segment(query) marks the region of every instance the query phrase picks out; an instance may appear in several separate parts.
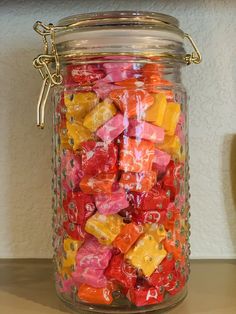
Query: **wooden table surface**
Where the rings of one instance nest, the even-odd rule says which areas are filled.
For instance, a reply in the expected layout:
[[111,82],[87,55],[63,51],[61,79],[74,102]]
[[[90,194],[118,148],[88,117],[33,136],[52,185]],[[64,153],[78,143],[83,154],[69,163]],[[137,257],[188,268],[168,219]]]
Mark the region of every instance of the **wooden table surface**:
[[[0,314],[57,314],[70,313],[58,299],[55,293],[52,275],[52,264],[50,260],[0,260]],[[171,314],[236,314],[236,261],[232,260],[225,261],[201,261],[192,261],[190,280],[188,285],[189,291],[187,298],[179,305],[167,313]]]

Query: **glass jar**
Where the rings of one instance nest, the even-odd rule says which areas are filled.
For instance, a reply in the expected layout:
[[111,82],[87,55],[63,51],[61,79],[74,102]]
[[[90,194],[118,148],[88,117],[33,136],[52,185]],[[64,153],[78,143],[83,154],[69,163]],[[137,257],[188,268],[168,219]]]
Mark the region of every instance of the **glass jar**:
[[[181,69],[184,65],[201,62],[201,56],[190,36],[182,32],[176,19],[166,15],[149,12],[106,12],[78,15],[63,19],[57,25],[36,23],[34,28],[43,37],[45,52],[34,60],[34,66],[40,70],[43,82],[37,109],[37,125],[44,127],[44,110],[50,88],[54,86],[53,97],[54,114],[53,119],[53,238],[56,287],[59,297],[75,310],[109,313],[144,313],[170,308],[186,297],[186,285],[189,273],[189,217],[188,124],[187,95],[181,81]],[[195,51],[191,54],[185,54],[183,39],[188,38]]]

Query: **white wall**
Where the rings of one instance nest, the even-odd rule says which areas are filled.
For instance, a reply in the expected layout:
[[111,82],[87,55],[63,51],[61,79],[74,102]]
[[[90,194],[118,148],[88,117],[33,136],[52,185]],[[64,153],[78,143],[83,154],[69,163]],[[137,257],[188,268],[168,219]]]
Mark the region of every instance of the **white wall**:
[[188,67],[185,71],[184,82],[191,96],[190,111],[191,195],[192,217],[192,258],[236,258],[236,112],[235,108],[236,86],[236,0],[222,0],[144,1],[88,1],[8,1],[0,1],[0,141],[1,145],[0,168],[0,257],[51,257],[51,238],[50,149],[51,137],[50,116],[51,112],[47,109],[48,123],[44,132],[35,128],[36,103],[41,82],[39,76],[32,67],[31,61],[41,50],[41,43],[38,37],[31,29],[35,20],[41,20],[45,22],[55,22],[61,17],[77,13],[93,11],[131,9],[150,10],[162,12],[176,16],[181,22],[182,29],[191,34],[198,44],[202,52],[204,61],[201,65]]

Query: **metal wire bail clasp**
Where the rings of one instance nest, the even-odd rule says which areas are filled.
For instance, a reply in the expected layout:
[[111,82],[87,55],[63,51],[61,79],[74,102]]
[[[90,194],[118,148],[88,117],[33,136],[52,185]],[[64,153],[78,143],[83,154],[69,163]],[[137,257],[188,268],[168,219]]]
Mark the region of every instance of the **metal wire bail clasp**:
[[[55,29],[53,24],[45,25],[41,22],[37,21],[33,27],[36,32],[43,37],[44,50],[44,54],[40,55],[33,60],[33,65],[39,72],[43,80],[43,81],[38,101],[37,108],[37,126],[44,129],[45,119],[45,108],[48,97],[51,87],[61,84],[63,79],[60,73],[60,65],[55,43]],[[49,66],[51,62],[55,63],[55,69],[56,69],[55,73],[51,73]],[[48,41],[48,37],[50,37],[50,41]]]
[[185,33],[184,36],[184,37],[188,39],[194,50],[195,51],[190,54],[186,54],[184,58],[184,60],[188,66],[189,65],[193,63],[196,64],[197,64],[201,63],[202,59],[201,53],[200,53],[199,49],[198,49],[196,44],[192,38],[189,34]]

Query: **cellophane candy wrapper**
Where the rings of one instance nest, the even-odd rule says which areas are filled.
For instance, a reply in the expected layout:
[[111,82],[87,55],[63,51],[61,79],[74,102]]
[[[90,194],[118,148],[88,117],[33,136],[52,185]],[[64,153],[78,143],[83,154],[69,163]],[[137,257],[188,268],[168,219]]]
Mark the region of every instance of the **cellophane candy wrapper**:
[[164,65],[157,63],[142,63],[132,58],[130,63],[122,57],[111,56],[98,63],[67,65],[64,80],[65,88],[57,92],[54,125],[56,136],[55,143],[54,180],[53,184],[55,211],[54,223],[55,231],[54,239],[57,291],[72,302],[76,302],[115,307],[125,302],[127,308],[135,309],[156,305],[166,301],[182,291],[188,278],[189,269],[188,262],[189,257],[188,190],[187,180],[188,172],[187,160],[186,115],[183,92],[165,77]]

